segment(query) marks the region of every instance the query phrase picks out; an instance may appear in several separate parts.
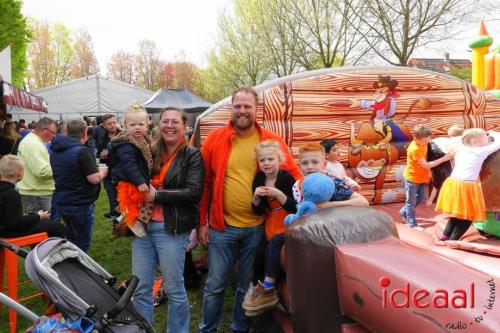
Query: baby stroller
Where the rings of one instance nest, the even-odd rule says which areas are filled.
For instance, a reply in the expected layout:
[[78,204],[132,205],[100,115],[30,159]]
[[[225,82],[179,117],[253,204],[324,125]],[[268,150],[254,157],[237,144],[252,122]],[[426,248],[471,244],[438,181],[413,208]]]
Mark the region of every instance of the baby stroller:
[[132,276],[130,284],[122,296],[111,286],[116,282],[116,278],[111,275],[85,253],[69,241],[58,238],[49,238],[39,244],[28,253],[24,250],[0,239],[0,246],[4,246],[21,256],[26,257],[25,265],[27,274],[35,285],[54,303],[65,318],[74,321],[81,317],[88,317],[94,324],[95,331],[106,333],[155,333],[154,329],[135,309],[130,301],[139,281],[137,277]]

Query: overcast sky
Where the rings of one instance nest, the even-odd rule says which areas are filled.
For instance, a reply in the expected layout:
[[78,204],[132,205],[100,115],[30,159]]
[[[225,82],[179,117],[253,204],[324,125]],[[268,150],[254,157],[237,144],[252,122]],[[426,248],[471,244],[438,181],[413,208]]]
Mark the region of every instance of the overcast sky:
[[[52,23],[62,23],[72,30],[76,30],[83,27],[88,30],[92,37],[95,52],[101,67],[101,73],[105,73],[107,63],[113,53],[120,49],[136,53],[138,41],[146,38],[154,41],[162,53],[162,58],[166,60],[172,60],[183,49],[188,59],[201,66],[206,65],[205,56],[214,43],[217,27],[217,15],[219,10],[229,8],[230,0],[147,0],[131,1],[109,0],[24,0],[23,13],[40,20],[46,20]],[[460,58],[471,59],[471,55],[468,51],[468,44],[476,33],[477,27],[463,33],[460,40],[445,42],[423,48],[414,53],[414,57],[441,57],[445,51],[449,52],[451,58]],[[500,25],[498,20],[486,23],[490,34],[495,40],[495,45],[500,45]]]
[[224,9],[229,0],[148,0],[130,1],[108,0],[23,0],[23,14],[41,20],[46,20],[50,23],[62,23],[73,31],[83,27],[91,34],[95,53],[101,68],[101,72],[105,72],[107,63],[113,53],[119,49],[136,53],[138,49],[138,40],[147,39],[153,40],[162,52],[162,59],[173,60],[180,50],[184,50],[188,59],[201,66],[205,65],[205,57],[215,39],[217,26],[216,22],[219,9]]

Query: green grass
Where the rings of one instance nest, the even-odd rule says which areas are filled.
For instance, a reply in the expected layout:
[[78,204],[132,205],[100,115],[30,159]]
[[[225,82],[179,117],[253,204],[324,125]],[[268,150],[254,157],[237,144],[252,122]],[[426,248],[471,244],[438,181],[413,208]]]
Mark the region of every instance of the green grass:
[[[122,238],[111,241],[109,238],[111,230],[111,221],[102,216],[108,210],[108,206],[106,194],[103,188],[100,197],[96,203],[95,216],[95,225],[89,255],[104,268],[109,272],[117,277],[119,281],[126,279],[131,276],[131,241],[126,238]],[[190,332],[197,332],[197,327],[201,320],[201,308],[203,296],[202,287],[198,290],[189,290],[188,292],[191,314],[191,324]],[[232,305],[234,292],[234,288],[228,287],[226,294],[224,314],[219,328],[219,332],[230,332],[230,322]],[[154,327],[158,333],[165,332],[167,306],[164,304],[154,309]],[[45,303],[38,298],[22,303],[32,311],[38,314],[42,314],[45,308]],[[9,324],[6,306],[3,306],[0,312],[0,332],[9,332]],[[31,324],[23,318],[18,316],[17,332],[24,332]],[[20,289],[20,295],[27,295],[34,290],[31,286],[22,286]],[[20,263],[20,272],[23,272],[24,279],[26,279],[24,272],[24,262],[21,258]],[[201,251],[201,249],[197,249],[194,256]]]

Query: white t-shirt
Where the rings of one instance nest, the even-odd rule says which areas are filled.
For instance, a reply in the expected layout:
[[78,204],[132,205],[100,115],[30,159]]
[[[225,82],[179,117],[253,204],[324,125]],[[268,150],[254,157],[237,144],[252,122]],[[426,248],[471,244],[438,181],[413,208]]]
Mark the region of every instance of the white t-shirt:
[[485,159],[494,152],[500,149],[500,133],[496,132],[490,132],[490,136],[492,136],[495,141],[486,146],[480,147],[469,147],[464,145],[457,153],[455,156],[455,166],[450,176],[452,178],[464,181],[478,181],[482,165]]
[[342,180],[347,186],[352,187],[358,186],[358,183],[351,178],[347,176],[346,172],[343,166],[340,162],[335,162],[327,161],[327,175],[331,177],[335,177]]

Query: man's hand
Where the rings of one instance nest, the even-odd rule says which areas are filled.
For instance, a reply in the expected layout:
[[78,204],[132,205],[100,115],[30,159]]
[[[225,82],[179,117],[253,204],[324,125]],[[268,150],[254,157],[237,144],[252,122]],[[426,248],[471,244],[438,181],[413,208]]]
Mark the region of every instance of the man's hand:
[[204,245],[208,245],[209,243],[209,232],[208,225],[200,225],[198,228],[198,240],[200,244]]

